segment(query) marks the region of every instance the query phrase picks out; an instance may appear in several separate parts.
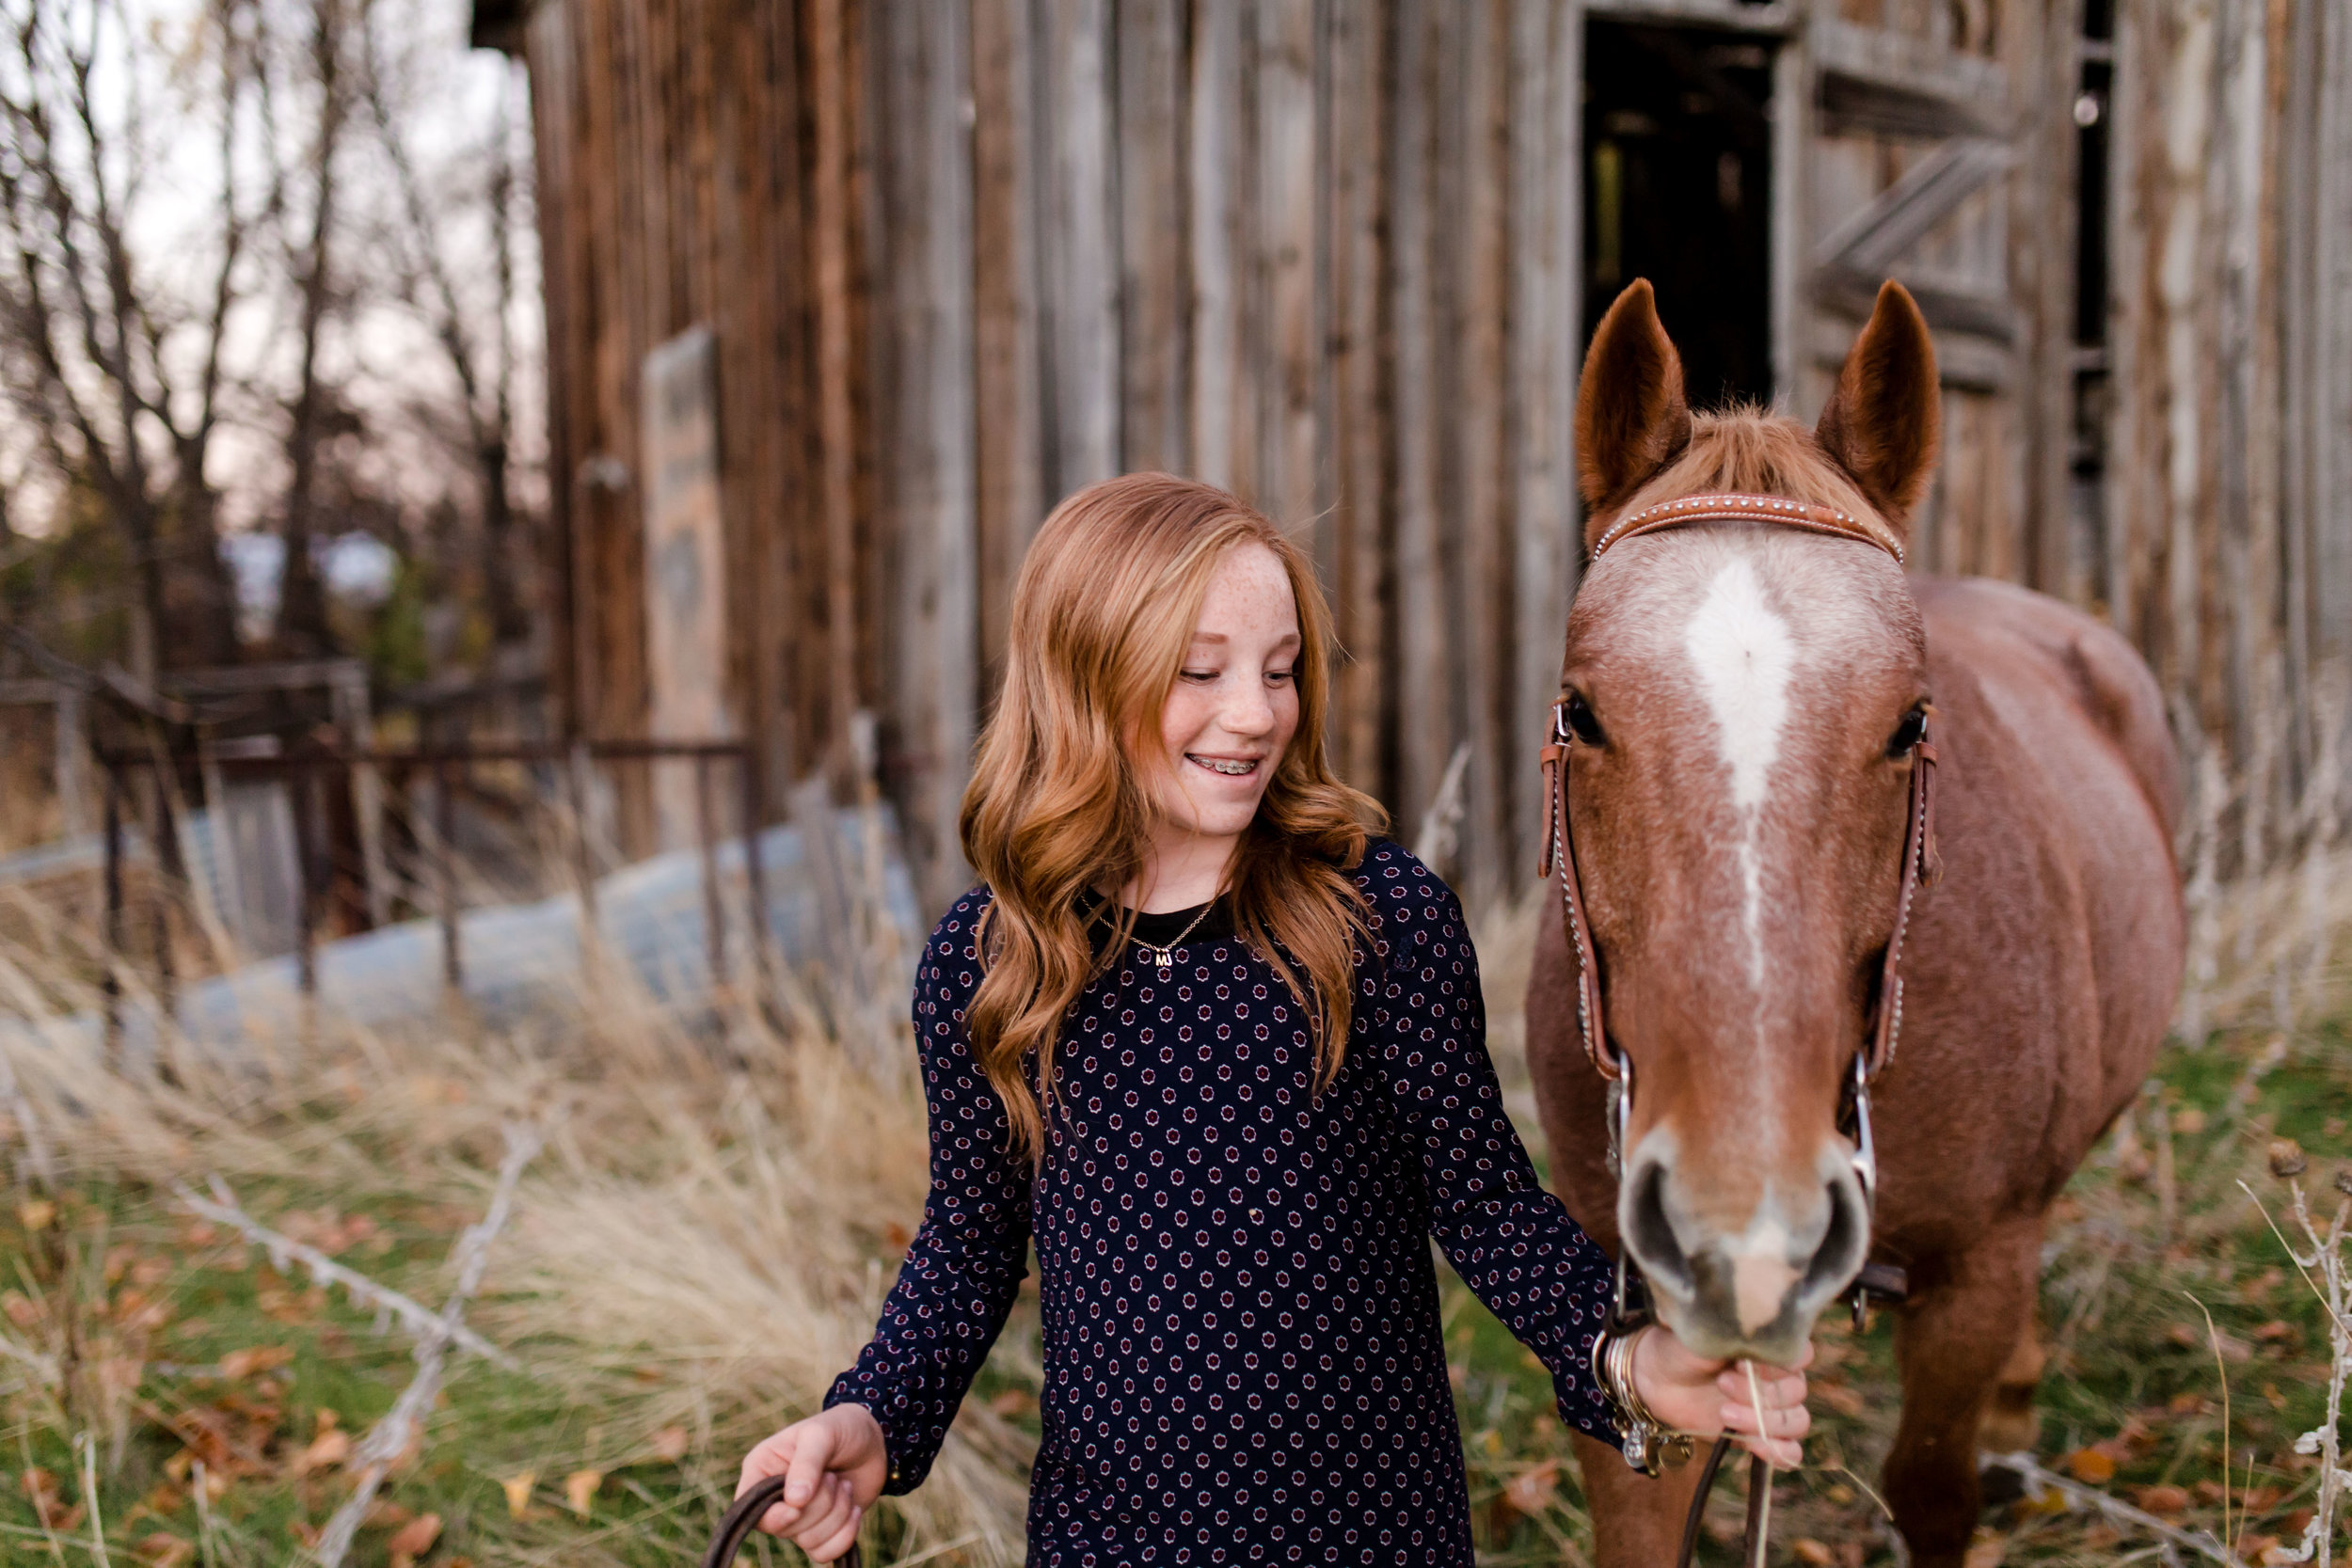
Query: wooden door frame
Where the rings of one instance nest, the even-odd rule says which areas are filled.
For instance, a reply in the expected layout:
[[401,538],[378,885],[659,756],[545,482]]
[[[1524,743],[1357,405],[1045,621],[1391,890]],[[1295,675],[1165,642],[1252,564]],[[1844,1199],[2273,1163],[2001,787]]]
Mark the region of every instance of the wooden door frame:
[[[1579,38],[1578,69],[1583,70],[1582,25],[1589,20],[1709,29],[1764,38],[1772,40],[1772,125],[1767,332],[1776,405],[1793,413],[1802,388],[1809,300],[1809,278],[1803,220],[1806,138],[1810,133],[1811,76],[1803,11],[1793,0],[1754,6],[1735,0],[1569,0]],[[1581,305],[1584,293],[1581,220],[1584,167],[1583,116],[1575,117],[1568,170],[1569,200],[1577,216],[1574,297]]]

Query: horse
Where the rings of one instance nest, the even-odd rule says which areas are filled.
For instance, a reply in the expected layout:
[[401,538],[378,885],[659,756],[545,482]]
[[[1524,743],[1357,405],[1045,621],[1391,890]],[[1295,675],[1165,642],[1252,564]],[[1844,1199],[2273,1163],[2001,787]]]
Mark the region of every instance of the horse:
[[[1913,297],[1887,282],[1814,429],[1754,407],[1693,413],[1647,282],[1636,281],[1595,329],[1574,414],[1588,569],[1568,613],[1555,737],[1560,896],[1547,896],[1527,999],[1528,1056],[1557,1190],[1580,1224],[1646,1282],[1655,1315],[1701,1354],[1789,1364],[1867,1263],[1902,1272],[1895,1331],[1903,1401],[1883,1493],[1918,1568],[1959,1568],[1979,1513],[1979,1441],[2030,1444],[2039,1257],[2049,1204],[2140,1086],[2166,1031],[2183,972],[2186,923],[2173,848],[2178,769],[2157,682],[2122,637],[2065,603],[2007,583],[1907,576],[1901,556],[1936,458],[1941,420],[1934,345]],[[1602,1568],[1671,1562],[1698,1467],[1648,1476],[1581,1433],[1576,1439]],[[1925,816],[1931,757],[1942,781]]]

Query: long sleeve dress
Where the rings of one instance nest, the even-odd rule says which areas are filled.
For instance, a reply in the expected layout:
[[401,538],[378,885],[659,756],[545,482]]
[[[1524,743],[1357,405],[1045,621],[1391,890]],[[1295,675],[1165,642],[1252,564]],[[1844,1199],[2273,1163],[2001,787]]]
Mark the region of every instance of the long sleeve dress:
[[[962,1010],[982,974],[974,931],[988,895],[969,893],[939,923],[918,967],[914,1010],[930,1122],[930,1196],[872,1341],[826,1397],[870,1409],[886,1435],[892,1493],[918,1485],[1019,1291],[1032,1235],[1039,1258],[1045,1386],[1028,1514],[1029,1561],[1038,1568],[1248,1563],[1472,1565],[1464,1464],[1441,1337],[1430,1235],[1470,1288],[1549,1368],[1564,1419],[1605,1440],[1611,1433],[1588,1360],[1609,1292],[1611,1262],[1540,1183],[1506,1115],[1488,1054],[1474,956],[1455,896],[1406,849],[1376,840],[1355,874],[1373,908],[1374,950],[1358,954],[1351,1038],[1338,1080],[1316,1093],[1309,1023],[1271,967],[1211,914],[1163,973],[1132,942],[1082,994],[1064,1028],[1054,1122],[1041,1165],[1007,1154],[1007,1117],[966,1041]],[[1186,915],[1141,918],[1140,939],[1165,942]]]

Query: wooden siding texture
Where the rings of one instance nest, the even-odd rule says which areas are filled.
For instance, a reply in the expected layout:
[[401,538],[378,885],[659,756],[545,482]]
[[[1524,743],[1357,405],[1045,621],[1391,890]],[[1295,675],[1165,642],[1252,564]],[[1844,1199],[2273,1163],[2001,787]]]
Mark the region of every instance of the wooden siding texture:
[[[2074,107],[2079,2],[1423,0],[540,0],[528,24],[547,257],[564,692],[582,731],[636,734],[646,706],[635,381],[646,351],[698,323],[718,338],[731,705],[744,728],[768,736],[771,797],[813,771],[852,776],[867,712],[928,897],[955,891],[954,803],[1002,650],[1009,589],[1027,538],[1057,499],[1104,474],[1158,467],[1227,483],[1298,532],[1321,568],[1346,652],[1331,729],[1343,770],[1387,801],[1409,839],[1466,746],[1456,879],[1479,901],[1530,880],[1539,804],[1534,763],[1577,563],[1570,409],[1581,348],[1581,64],[1587,15],[1639,14],[1770,33],[1782,52],[1775,355],[1790,406],[1812,413],[1856,323],[1800,277],[1827,229],[1893,188],[1934,139],[1899,126],[1935,92],[1991,103],[2007,169],[1923,235],[1900,267],[1999,301],[2005,325],[1947,339],[1947,461],[1920,540],[1924,565],[2021,579],[2106,609],[2156,660],[2187,722],[2283,803],[2341,730],[2352,585],[2351,29],[2332,0],[2120,0],[2109,483],[2098,508],[2069,500]],[[1964,55],[1959,85],[1894,97],[1897,129],[1815,104],[1811,60],[1857,51],[1899,72]]]
[[2096,599],[2151,657],[2173,700],[2175,723],[2207,780],[2226,780],[2227,800],[2208,800],[2244,864],[2342,832],[2352,812],[2352,12],[2336,0],[2125,0],[2119,6],[2111,324],[2116,406]]

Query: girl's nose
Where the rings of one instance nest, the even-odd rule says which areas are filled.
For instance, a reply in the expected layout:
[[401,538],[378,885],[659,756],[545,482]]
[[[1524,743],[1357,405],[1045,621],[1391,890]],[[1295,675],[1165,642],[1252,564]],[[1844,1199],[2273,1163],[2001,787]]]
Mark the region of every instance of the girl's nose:
[[1233,693],[1224,705],[1220,716],[1228,731],[1238,736],[1253,737],[1269,732],[1274,727],[1275,716],[1271,700],[1260,682],[1236,682]]

